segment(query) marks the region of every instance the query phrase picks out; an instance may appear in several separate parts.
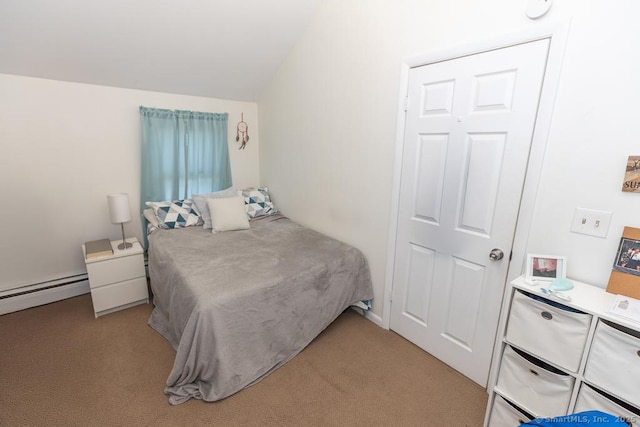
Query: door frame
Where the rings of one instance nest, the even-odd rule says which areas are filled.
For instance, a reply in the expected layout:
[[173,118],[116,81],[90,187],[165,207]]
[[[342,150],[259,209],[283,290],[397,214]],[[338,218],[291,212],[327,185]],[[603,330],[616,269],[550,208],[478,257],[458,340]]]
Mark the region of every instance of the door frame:
[[511,46],[543,39],[550,39],[549,50],[533,134],[528,163],[516,225],[512,250],[512,259],[508,268],[507,278],[503,287],[522,273],[525,264],[527,243],[543,164],[544,153],[551,124],[556,93],[559,81],[566,42],[569,33],[570,21],[557,21],[485,40],[466,43],[427,53],[405,58],[401,66],[401,73],[396,130],[391,206],[388,237],[382,325],[386,329],[390,329],[391,306],[398,222],[402,161],[406,115],[406,101],[408,97],[409,71],[413,68]]

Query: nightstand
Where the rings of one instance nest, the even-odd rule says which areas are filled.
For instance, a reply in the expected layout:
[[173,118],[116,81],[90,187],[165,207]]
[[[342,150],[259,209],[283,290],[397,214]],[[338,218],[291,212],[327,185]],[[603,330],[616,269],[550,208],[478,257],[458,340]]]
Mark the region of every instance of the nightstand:
[[110,241],[114,254],[87,260],[83,244],[82,249],[88,275],[95,317],[110,313],[137,305],[149,302],[143,250],[136,238],[130,238],[125,240],[133,244],[132,248],[121,250],[116,247],[122,240]]

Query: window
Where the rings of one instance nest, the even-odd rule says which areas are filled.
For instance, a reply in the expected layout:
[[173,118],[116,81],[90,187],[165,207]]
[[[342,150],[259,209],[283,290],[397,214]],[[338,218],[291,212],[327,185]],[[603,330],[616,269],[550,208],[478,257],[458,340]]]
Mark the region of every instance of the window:
[[192,194],[222,190],[232,186],[232,181],[227,141],[228,113],[209,113],[148,108],[140,106],[141,122],[141,212],[145,207],[145,201],[155,201],[176,200],[190,198]]

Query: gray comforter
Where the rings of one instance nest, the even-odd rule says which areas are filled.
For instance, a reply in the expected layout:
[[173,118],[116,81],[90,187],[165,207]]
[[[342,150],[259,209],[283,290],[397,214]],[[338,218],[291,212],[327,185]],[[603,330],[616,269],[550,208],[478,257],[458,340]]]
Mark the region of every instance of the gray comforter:
[[148,323],[169,341],[177,352],[165,390],[171,404],[182,403],[192,397],[209,401],[219,400],[257,382],[295,356],[347,308],[358,301],[372,299],[372,289],[368,265],[361,252],[350,246],[299,225],[278,213],[251,221],[251,229],[216,233],[197,227],[172,230],[156,230],[149,237],[149,266],[155,306]]

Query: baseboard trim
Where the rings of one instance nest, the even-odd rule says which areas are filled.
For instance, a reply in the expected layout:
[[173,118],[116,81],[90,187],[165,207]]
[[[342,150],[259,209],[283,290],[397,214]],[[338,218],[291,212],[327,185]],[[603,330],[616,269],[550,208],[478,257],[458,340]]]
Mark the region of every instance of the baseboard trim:
[[382,328],[384,328],[382,318],[378,315],[370,311],[366,311],[365,316],[366,318],[374,323],[378,326]]
[[68,284],[20,294],[0,299],[0,315],[6,314],[50,303],[89,293],[90,289],[88,279],[84,279]]
[[369,310],[363,310],[361,307],[353,305],[354,306],[350,306],[350,308],[367,319],[371,321],[375,324],[380,327],[383,327],[382,320],[382,318]]

